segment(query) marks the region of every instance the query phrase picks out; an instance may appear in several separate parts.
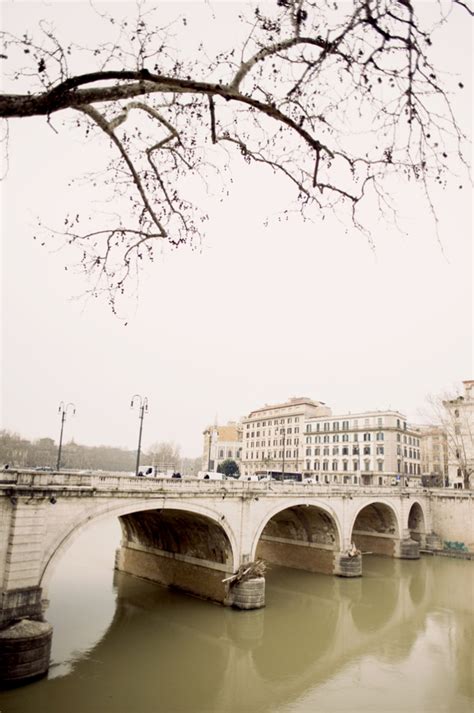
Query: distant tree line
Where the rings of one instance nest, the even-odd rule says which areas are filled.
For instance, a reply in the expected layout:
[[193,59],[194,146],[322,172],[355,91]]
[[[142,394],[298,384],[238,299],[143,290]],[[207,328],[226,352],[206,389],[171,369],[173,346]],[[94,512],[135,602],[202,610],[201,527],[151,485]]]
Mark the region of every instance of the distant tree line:
[[[135,467],[136,451],[117,447],[105,446],[87,446],[71,442],[63,446],[61,458],[61,469],[124,471],[134,473]],[[0,430],[0,464],[7,464],[12,468],[56,467],[58,446],[52,438],[42,438],[32,441],[22,438],[19,434],[5,430]],[[141,459],[142,464],[157,465],[158,469],[166,469],[170,468],[181,471],[186,474],[196,474],[200,466],[201,458],[180,458],[180,447],[172,443],[155,443],[148,451],[143,452]]]

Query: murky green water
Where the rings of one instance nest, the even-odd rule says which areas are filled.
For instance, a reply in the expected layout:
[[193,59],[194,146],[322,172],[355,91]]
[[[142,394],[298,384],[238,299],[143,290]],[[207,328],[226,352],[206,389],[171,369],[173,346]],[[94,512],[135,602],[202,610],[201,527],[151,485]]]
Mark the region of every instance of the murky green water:
[[415,562],[365,556],[363,579],[347,580],[274,567],[267,575],[267,608],[252,612],[235,611],[177,593],[129,576],[113,574],[113,552],[119,537],[116,524],[95,526],[67,551],[51,583],[48,619],[54,626],[53,663],[48,678],[26,687],[0,693],[0,713],[266,713],[358,712],[469,713],[474,707],[473,636],[474,562],[427,557]]

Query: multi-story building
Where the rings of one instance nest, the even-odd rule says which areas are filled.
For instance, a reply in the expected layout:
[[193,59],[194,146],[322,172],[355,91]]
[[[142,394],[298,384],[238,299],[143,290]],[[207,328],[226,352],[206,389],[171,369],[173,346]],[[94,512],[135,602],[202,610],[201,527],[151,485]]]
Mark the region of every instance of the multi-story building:
[[234,460],[238,465],[240,470],[242,446],[242,429],[240,423],[230,422],[223,426],[214,425],[207,427],[203,433],[204,437],[204,441],[202,461],[202,469],[208,471],[217,471],[218,466],[225,460],[230,459]]
[[312,477],[318,482],[388,485],[401,479],[421,476],[420,433],[408,425],[404,416],[398,411],[370,411],[360,413],[308,418],[305,423],[304,436],[305,443],[304,474]]
[[452,399],[444,400],[443,405],[446,411],[445,427],[447,436],[448,456],[448,474],[449,486],[455,488],[469,488],[474,486],[474,380],[463,381],[464,394]]
[[445,486],[448,473],[448,459],[447,436],[445,429],[441,426],[429,425],[419,426],[421,441],[421,471],[422,475],[429,479],[426,484],[441,486]]
[[243,476],[272,471],[285,474],[302,473],[304,477],[323,483],[387,485],[421,478],[421,430],[407,424],[405,416],[397,411],[373,411],[335,415],[325,403],[300,396],[279,404],[267,405],[253,411],[237,425],[228,424],[234,428],[232,439],[227,438],[225,427],[212,426],[204,431],[203,469],[215,470],[231,451],[229,444],[239,449],[237,459]]
[[253,411],[246,417],[242,419],[242,475],[249,475],[264,471],[276,471],[286,473],[301,472],[303,465],[303,436],[305,420],[313,416],[321,416],[328,415],[332,412],[324,403],[304,397],[294,397],[283,403],[272,405],[266,405]]
[[298,472],[302,470],[303,454],[303,441],[302,436],[306,419],[312,416],[330,414],[332,410],[323,403],[303,396],[289,399],[283,403],[271,405],[267,404],[261,408],[251,411],[247,417],[242,419],[242,475],[250,475],[263,471],[276,471],[285,473]]

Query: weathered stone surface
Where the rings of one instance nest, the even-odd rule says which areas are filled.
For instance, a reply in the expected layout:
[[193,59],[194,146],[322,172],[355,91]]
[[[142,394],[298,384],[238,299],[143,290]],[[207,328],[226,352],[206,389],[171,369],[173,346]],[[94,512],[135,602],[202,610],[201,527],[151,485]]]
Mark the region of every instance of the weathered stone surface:
[[410,538],[406,539],[395,541],[394,557],[401,559],[419,559],[420,555],[419,550],[419,543],[414,540]]
[[335,559],[335,569],[334,573],[339,576],[349,578],[362,576],[362,556],[359,554],[354,556],[350,556],[342,554],[338,554]]
[[245,610],[258,609],[265,606],[265,577],[254,578],[234,585],[231,590],[232,606],[238,609]]
[[52,626],[46,622],[42,622],[24,619],[0,631],[0,685],[5,686],[18,685],[43,676],[48,672],[52,637]]
[[41,618],[42,610],[41,596],[42,594],[42,588],[38,586],[26,587],[11,589],[7,591],[2,591],[0,597],[0,626],[6,626],[11,622],[26,617],[37,618]]
[[395,557],[395,546],[393,537],[381,535],[380,533],[363,533],[354,531],[352,537],[353,541],[357,547],[363,554],[368,553],[391,557]]
[[425,548],[429,550],[443,550],[443,543],[441,539],[438,534],[434,533],[427,533],[425,540]]
[[314,572],[326,574],[334,574],[334,565],[335,551],[328,549],[324,549],[297,541],[293,543],[289,542],[281,542],[270,539],[262,539],[259,544],[256,555],[273,564]]
[[201,565],[161,553],[123,546],[116,554],[115,566],[117,570],[159,583],[165,586],[171,586],[205,599],[209,599],[227,605],[229,586],[221,580],[230,574],[224,570],[206,567],[204,561]]

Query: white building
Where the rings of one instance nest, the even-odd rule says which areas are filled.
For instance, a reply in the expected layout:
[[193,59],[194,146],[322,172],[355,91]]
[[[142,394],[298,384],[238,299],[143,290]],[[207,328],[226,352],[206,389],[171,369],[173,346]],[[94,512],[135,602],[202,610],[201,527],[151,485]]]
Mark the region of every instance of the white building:
[[420,433],[408,425],[405,417],[398,411],[370,411],[359,413],[352,413],[327,417],[313,417],[306,419],[304,433],[304,458],[303,471],[305,475],[313,477],[317,482],[330,483],[378,485],[386,485],[421,477]]
[[294,397],[283,403],[272,405],[266,405],[251,412],[247,417],[242,419],[242,475],[249,475],[264,471],[275,471],[287,473],[301,472],[303,465],[303,436],[305,421],[312,416],[330,415],[331,411],[324,403],[304,397]]
[[452,399],[442,401],[446,411],[445,429],[446,428],[448,451],[448,472],[449,486],[455,488],[469,488],[474,486],[474,380],[463,381],[464,394]]
[[434,425],[424,425],[419,427],[421,439],[421,469],[422,475],[430,479],[427,484],[441,486],[445,486],[448,475],[448,458],[447,437],[446,432],[443,427]]

